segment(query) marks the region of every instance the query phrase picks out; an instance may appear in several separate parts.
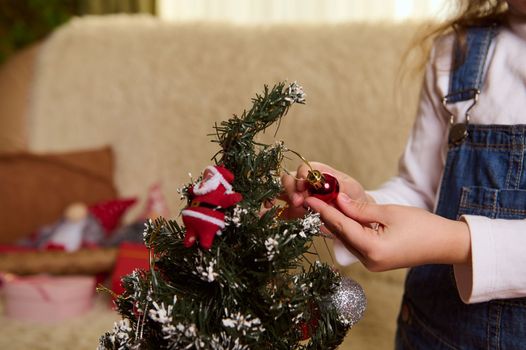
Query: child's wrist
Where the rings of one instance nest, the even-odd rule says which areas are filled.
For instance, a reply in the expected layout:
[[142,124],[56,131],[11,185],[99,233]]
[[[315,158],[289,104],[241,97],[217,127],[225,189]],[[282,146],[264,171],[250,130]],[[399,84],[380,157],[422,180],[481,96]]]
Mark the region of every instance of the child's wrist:
[[454,253],[452,257],[452,264],[462,264],[471,265],[471,239],[470,232],[468,224],[465,221],[459,220],[457,221],[453,221],[454,227],[452,233],[455,239],[455,249],[453,249]]

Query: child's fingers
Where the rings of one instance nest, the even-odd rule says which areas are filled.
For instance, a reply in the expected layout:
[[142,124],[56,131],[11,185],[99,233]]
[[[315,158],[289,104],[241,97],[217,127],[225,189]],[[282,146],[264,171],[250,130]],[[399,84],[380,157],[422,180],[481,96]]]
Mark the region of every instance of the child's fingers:
[[264,201],[263,205],[265,209],[269,209],[273,207],[276,203],[276,200],[274,199],[270,199],[272,200],[268,200]]
[[308,174],[308,172],[310,169],[307,165],[303,164],[301,164],[298,168],[296,172],[296,179],[297,177],[296,186],[296,191],[301,192],[305,192],[307,189],[307,183],[306,179]]
[[287,174],[283,174],[281,179],[282,185],[284,189],[286,197],[284,200],[290,203],[293,207],[298,207],[303,205],[304,198],[301,194],[297,192],[296,188],[296,184],[295,173],[291,173],[291,175]]
[[360,223],[345,215],[337,209],[314,197],[307,197],[304,202],[314,211],[319,213],[321,218],[325,225],[333,234],[337,235],[340,239],[347,247],[359,252],[361,252],[368,249],[370,235],[365,232],[373,229],[365,228]]
[[363,201],[357,201],[352,199],[344,193],[340,193],[337,198],[336,202],[338,207],[342,213],[351,218],[362,223],[385,223],[385,214],[379,205]]

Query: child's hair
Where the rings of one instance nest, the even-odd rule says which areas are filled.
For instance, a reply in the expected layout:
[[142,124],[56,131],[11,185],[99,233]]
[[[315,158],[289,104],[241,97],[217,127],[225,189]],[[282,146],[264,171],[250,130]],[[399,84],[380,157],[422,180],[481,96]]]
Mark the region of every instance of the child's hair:
[[456,2],[457,8],[456,9],[457,15],[428,34],[431,38],[447,33],[451,29],[454,33],[462,48],[464,45],[466,29],[472,26],[486,26],[496,24],[500,24],[504,22],[506,13],[508,9],[508,3],[504,0],[457,0]]
[[424,68],[429,56],[429,52],[435,39],[451,32],[455,37],[463,53],[465,46],[466,28],[473,26],[480,26],[503,23],[506,19],[506,14],[508,10],[508,6],[506,0],[452,0],[450,4],[450,9],[453,14],[450,19],[443,23],[439,23],[433,22],[425,24],[420,32],[414,39],[404,54],[402,58],[400,73],[400,81],[415,75],[419,77]]
[[395,97],[398,115],[401,111],[407,112],[405,104],[400,101],[398,96],[401,91],[412,84],[413,79],[421,79],[423,71],[429,57],[429,53],[435,39],[441,36],[451,33],[455,36],[461,48],[461,52],[465,52],[465,46],[466,28],[473,26],[479,26],[504,23],[508,7],[506,0],[450,0],[450,9],[453,14],[450,19],[443,23],[428,23],[424,25],[403,55],[398,73],[397,86],[402,89],[395,89]]
[[[414,46],[419,46],[426,54],[423,56],[426,57],[434,39],[445,34],[452,32],[462,49],[465,49],[465,37],[467,28],[473,26],[484,26],[504,23],[508,7],[506,0],[456,0],[451,3],[454,15],[447,21],[441,24],[432,26],[421,36],[417,39]],[[423,63],[422,65],[417,68],[423,68]]]
[[469,26],[486,25],[494,23],[501,23],[508,8],[507,1],[503,0],[457,0],[457,15],[451,20],[443,26],[445,30],[447,27],[451,27],[456,30],[462,30]]

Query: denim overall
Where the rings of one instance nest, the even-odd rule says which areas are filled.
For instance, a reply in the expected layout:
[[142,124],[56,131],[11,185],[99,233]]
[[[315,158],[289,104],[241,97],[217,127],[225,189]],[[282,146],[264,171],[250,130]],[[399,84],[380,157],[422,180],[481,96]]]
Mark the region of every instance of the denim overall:
[[[419,350],[440,349],[526,349],[526,298],[499,300],[467,305],[462,302],[458,295],[452,265],[425,265],[410,269],[406,280],[405,291],[399,316],[396,343],[397,350],[415,349]],[[524,174],[526,147],[526,125],[472,125],[463,120],[461,124],[453,125],[450,132],[450,143],[436,213],[450,219],[457,219],[464,214],[485,216],[490,218],[513,219],[526,219],[526,178]],[[484,64],[490,42],[497,31],[496,27],[478,27],[469,29],[467,37],[467,49],[464,58],[451,75],[449,93],[443,100],[445,108],[450,103],[471,100],[476,103],[483,79]]]

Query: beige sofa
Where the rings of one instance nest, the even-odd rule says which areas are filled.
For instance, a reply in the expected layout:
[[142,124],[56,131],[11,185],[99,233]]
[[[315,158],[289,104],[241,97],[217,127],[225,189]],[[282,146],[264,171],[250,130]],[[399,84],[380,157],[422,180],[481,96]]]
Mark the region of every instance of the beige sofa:
[[[239,113],[250,106],[250,100],[264,85],[284,80],[297,81],[303,85],[307,95],[307,105],[294,107],[283,121],[276,135],[273,130],[265,136],[266,141],[278,138],[308,159],[322,161],[353,175],[367,187],[377,186],[393,174],[414,116],[420,79],[401,79],[399,68],[404,51],[418,28],[419,24],[393,24],[305,25],[258,27],[199,23],[178,25],[162,22],[149,16],[122,16],[76,18],[59,29],[44,42],[17,55],[0,70],[0,151],[30,150],[36,152],[60,152],[111,145],[115,153],[115,180],[119,193],[124,196],[143,196],[152,183],[160,180],[174,216],[182,208],[176,189],[188,181],[188,173],[197,174],[206,166],[217,149],[208,136],[214,123]],[[370,273],[357,264],[343,271],[363,285],[370,302],[365,317],[350,333],[341,349],[392,349],[396,314],[402,290],[404,271]],[[15,324],[0,318],[0,338],[1,348],[21,349],[31,347],[31,336],[42,348],[94,348],[101,330],[110,328],[115,315],[102,306],[82,320],[49,328]],[[286,165],[292,170],[300,161],[292,158]],[[64,337],[50,337],[49,332],[65,332]],[[319,245],[325,260],[331,260],[329,254]],[[80,324],[85,328],[83,332],[77,331]]]

